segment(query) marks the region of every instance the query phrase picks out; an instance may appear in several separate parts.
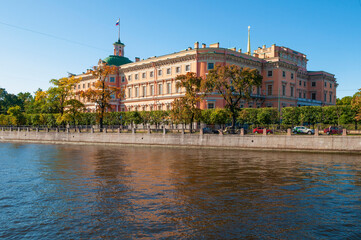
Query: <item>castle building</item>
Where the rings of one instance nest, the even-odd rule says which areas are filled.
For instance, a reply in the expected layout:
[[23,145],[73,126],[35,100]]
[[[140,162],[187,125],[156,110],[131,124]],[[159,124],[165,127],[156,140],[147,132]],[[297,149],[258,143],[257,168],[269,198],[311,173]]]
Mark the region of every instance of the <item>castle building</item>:
[[[114,55],[111,55],[103,60],[99,60],[98,64],[105,64],[117,66],[119,72],[108,77],[107,84],[125,89],[125,98],[119,99],[114,95],[111,102],[112,111],[137,111],[170,110],[172,101],[184,95],[184,90],[176,87],[176,76],[190,72],[195,72],[197,76],[206,77],[208,71],[212,69],[217,65],[234,64],[242,67],[257,68],[263,77],[262,86],[254,87],[252,93],[253,100],[246,102],[241,102],[241,107],[257,108],[262,107],[274,107],[279,109],[292,106],[317,106],[334,105],[336,101],[336,89],[338,85],[333,74],[322,71],[307,71],[307,55],[286,47],[274,45],[268,47],[264,46],[257,49],[251,54],[249,37],[247,53],[243,53],[235,48],[222,48],[218,42],[210,45],[195,43],[193,48],[189,47],[181,51],[165,55],[141,60],[136,57],[134,63],[124,56],[125,45],[119,40],[114,43]],[[203,109],[224,108],[225,102],[220,95],[209,95],[201,102],[199,107]],[[89,69],[87,72],[76,76],[82,78],[81,82],[75,86],[75,90],[88,90],[96,80]],[[96,107],[93,103],[80,99],[85,104],[88,111],[94,111]]]

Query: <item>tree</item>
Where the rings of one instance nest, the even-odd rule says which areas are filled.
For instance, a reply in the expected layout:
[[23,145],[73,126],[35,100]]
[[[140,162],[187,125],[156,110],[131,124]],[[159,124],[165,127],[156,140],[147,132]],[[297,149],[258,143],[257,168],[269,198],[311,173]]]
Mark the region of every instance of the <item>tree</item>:
[[176,78],[177,83],[175,84],[179,88],[185,88],[185,96],[175,100],[172,104],[171,117],[175,123],[177,121],[190,124],[190,130],[192,133],[192,123],[200,117],[201,111],[198,106],[198,105],[202,98],[202,95],[200,94],[203,80],[200,76],[198,78],[194,72],[189,72],[184,75],[178,75]]
[[249,100],[252,99],[252,91],[253,87],[261,85],[262,81],[262,77],[259,73],[257,69],[244,68],[234,65],[228,65],[222,66],[217,64],[214,69],[210,70],[206,78],[205,85],[205,93],[210,94],[216,93],[221,95],[224,99],[226,104],[225,107],[229,109],[231,113],[232,119],[232,127],[234,129],[238,111],[242,108],[240,108],[240,103],[241,99]]
[[293,126],[292,127],[299,124],[299,116],[300,112],[298,107],[284,107],[286,108],[282,108],[282,124],[287,125],[289,124]]
[[73,97],[74,96],[74,92],[72,90],[76,84],[80,82],[82,78],[76,78],[73,76],[69,78],[67,78],[53,79],[49,81],[54,85],[54,87],[50,87],[47,92],[47,100],[49,104],[56,112],[60,113],[60,117],[64,114],[64,110],[67,105],[75,103],[74,101],[72,102],[67,102],[68,99]]
[[298,108],[300,109],[299,121],[303,124],[308,123],[306,124],[314,125],[317,123],[323,122],[322,121],[322,108],[318,106],[311,106],[307,107],[302,107]]
[[353,97],[351,102],[352,110],[354,110],[356,114],[355,115],[355,129],[357,129],[357,122],[361,120],[361,89],[359,89],[359,90]]
[[276,123],[279,118],[278,119],[278,114],[279,114],[277,109],[273,108],[260,108],[258,109],[257,120],[260,124],[265,125]]
[[92,88],[85,91],[81,91],[80,94],[81,97],[88,99],[97,105],[96,109],[100,127],[101,132],[103,128],[103,120],[107,109],[111,107],[110,103],[111,99],[116,97],[121,98],[124,96],[120,88],[108,85],[106,81],[108,76],[117,72],[117,66],[110,66],[103,64],[104,65],[99,65],[96,69],[92,71],[92,75],[97,78],[97,80]]
[[[77,121],[77,119],[80,115],[81,112],[84,111],[85,106],[84,105],[84,104],[79,101],[75,99],[70,99],[65,102],[66,109],[65,112],[71,116],[72,121],[74,124],[75,125]],[[62,117],[62,115],[59,116]]]
[[[210,116],[211,120],[212,123],[215,124],[221,125],[229,123],[229,119],[230,113],[227,109],[214,109],[211,114]],[[222,127],[223,129],[223,126]]]
[[0,88],[0,113],[6,113],[10,107],[12,107],[19,106],[22,110],[23,104],[23,103],[21,99],[19,99],[17,95],[11,94],[7,92],[4,88]]
[[11,122],[12,124],[17,126],[23,124],[25,120],[25,118],[22,112],[21,111],[21,107],[19,106],[13,106],[15,107],[10,107],[7,112],[10,116]]
[[346,96],[341,99],[337,98],[336,101],[336,105],[351,105],[351,100],[352,102],[353,97],[349,96]]

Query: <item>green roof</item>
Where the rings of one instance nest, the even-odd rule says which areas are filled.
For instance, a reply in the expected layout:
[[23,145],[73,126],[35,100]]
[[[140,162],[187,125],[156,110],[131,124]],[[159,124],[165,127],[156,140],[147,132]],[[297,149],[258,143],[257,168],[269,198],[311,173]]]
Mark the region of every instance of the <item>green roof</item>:
[[113,44],[125,45],[120,41],[120,38],[118,41]]
[[132,63],[132,61],[125,57],[120,56],[110,55],[110,56],[104,59],[104,63],[105,62],[109,65],[113,65],[118,66],[130,63]]

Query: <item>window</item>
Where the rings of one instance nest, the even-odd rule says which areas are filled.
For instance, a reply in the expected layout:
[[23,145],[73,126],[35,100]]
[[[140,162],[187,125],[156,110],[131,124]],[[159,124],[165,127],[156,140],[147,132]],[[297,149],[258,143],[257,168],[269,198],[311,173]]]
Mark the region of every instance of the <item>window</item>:
[[332,88],[332,83],[330,83],[330,88]]
[[87,87],[90,88],[90,83],[89,84],[88,82]]
[[311,99],[314,100],[316,100],[316,93],[312,93],[311,95]]
[[291,73],[291,79],[294,79],[294,73]]
[[153,111],[153,106],[150,106],[150,111]]
[[131,75],[128,75],[128,81],[131,81]]
[[85,84],[83,84],[83,89],[85,89]]
[[135,80],[138,80],[138,74],[135,74]]
[[268,77],[272,77],[273,73],[272,69],[271,71],[268,71],[268,76],[267,74]]
[[153,77],[154,76],[154,72],[152,70],[150,73],[150,77]]
[[286,86],[284,85],[282,85],[282,95],[285,96],[286,94]]
[[299,92],[299,98],[302,98],[302,94],[303,93]]
[[137,86],[135,89],[135,97],[139,97],[139,88]]
[[306,87],[306,81],[304,81],[304,87]]
[[169,68],[168,67],[167,72],[168,75],[171,74],[171,68]]
[[306,99],[306,92],[303,93],[303,98]]
[[302,86],[302,81],[299,81],[299,86]]
[[143,95],[141,96],[146,97],[147,93],[146,92],[147,88],[146,90],[146,86],[143,86]]
[[257,87],[257,95],[260,95],[260,87]]
[[186,65],[186,68],[185,68],[187,72],[190,71],[190,65]]
[[329,96],[329,102],[332,102],[332,93],[330,93]]
[[153,96],[154,94],[154,85],[150,85],[150,95]]
[[268,96],[272,95],[272,85],[268,85],[267,88],[267,95],[270,95]]
[[291,97],[294,97],[294,87],[292,86],[290,87],[291,93]]
[[282,77],[286,78],[284,77],[286,77],[286,72],[284,70],[282,73]]
[[123,75],[121,78],[121,82],[125,82],[125,77]]
[[158,76],[161,76],[162,74],[162,70],[158,70]]
[[128,88],[128,97],[131,98],[131,88]]
[[176,73],[180,73],[180,67],[176,67]]
[[171,92],[171,83],[167,83],[167,94],[170,94]]
[[143,79],[146,78],[146,73],[142,73],[142,77]]
[[208,63],[208,70],[214,69],[214,63]]
[[216,108],[214,107],[214,103],[212,102],[213,103],[209,102],[207,104],[207,109],[212,109]]
[[312,82],[312,85],[310,86],[315,87],[316,86],[316,82]]
[[177,86],[176,87],[176,93],[179,93],[180,92],[180,88]]
[[110,82],[115,82],[115,78],[114,77],[110,77]]
[[80,83],[78,86],[78,89],[80,89]]
[[324,102],[328,101],[327,100],[327,97],[325,92],[324,94]]
[[158,94],[161,95],[163,94],[162,84],[158,84]]
[[170,109],[170,104],[167,104],[166,106],[166,110],[169,111]]

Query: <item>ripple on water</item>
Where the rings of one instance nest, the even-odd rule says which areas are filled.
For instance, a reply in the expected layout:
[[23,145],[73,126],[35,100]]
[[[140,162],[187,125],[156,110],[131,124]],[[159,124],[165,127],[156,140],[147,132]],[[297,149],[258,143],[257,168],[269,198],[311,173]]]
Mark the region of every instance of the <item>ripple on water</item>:
[[81,239],[96,238],[145,239],[169,238],[181,239],[274,239],[357,239],[361,236],[359,231],[361,210],[359,202],[361,195],[361,164],[356,155],[288,153],[235,151],[231,150],[179,149],[127,147],[19,144],[7,144],[1,143],[0,148],[2,155],[0,162],[0,171],[2,178],[0,202],[0,238],[17,239],[25,238],[42,239]]

